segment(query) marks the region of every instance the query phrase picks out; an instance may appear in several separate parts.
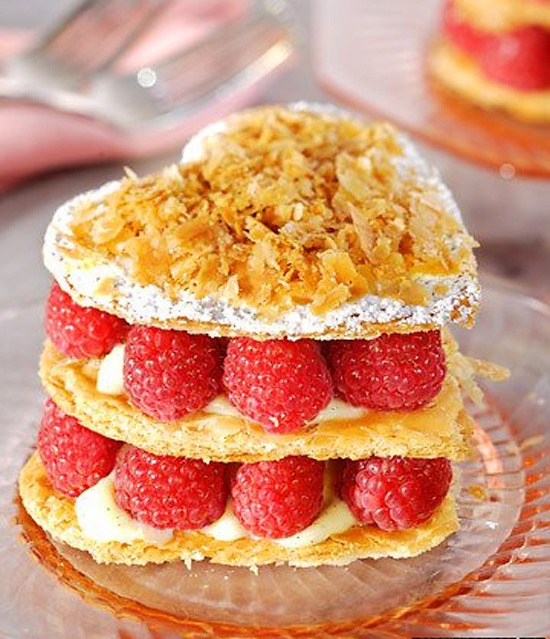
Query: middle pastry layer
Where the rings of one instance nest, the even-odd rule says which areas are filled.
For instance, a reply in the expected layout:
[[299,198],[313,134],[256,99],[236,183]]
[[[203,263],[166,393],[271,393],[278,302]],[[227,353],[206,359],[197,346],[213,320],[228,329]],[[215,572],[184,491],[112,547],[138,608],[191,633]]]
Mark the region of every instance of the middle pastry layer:
[[98,362],[66,359],[48,340],[45,345],[40,364],[40,375],[49,394],[64,411],[76,417],[89,428],[110,438],[124,441],[159,455],[182,456],[228,462],[234,461],[247,462],[278,459],[292,455],[304,455],[318,459],[343,458],[358,459],[374,455],[387,457],[392,455],[429,458],[442,457],[457,460],[465,458],[469,451],[468,438],[472,428],[472,420],[464,410],[458,377],[464,377],[460,359],[450,368],[439,395],[424,408],[413,411],[369,411],[360,418],[327,420],[300,431],[286,434],[268,434],[255,422],[240,416],[199,412],[174,422],[161,422],[149,417],[133,406],[125,396],[110,396],[99,392],[96,387]]

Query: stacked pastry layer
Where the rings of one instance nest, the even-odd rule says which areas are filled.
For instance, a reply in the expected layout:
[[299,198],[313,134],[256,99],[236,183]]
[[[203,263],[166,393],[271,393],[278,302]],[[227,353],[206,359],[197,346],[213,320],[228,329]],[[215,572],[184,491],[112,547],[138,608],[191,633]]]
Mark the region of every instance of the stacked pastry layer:
[[481,2],[474,0],[449,0],[446,4],[442,21],[441,32],[430,53],[429,66],[433,75],[439,83],[469,101],[484,108],[500,110],[516,118],[536,123],[546,123],[550,121],[550,4],[544,0],[488,0]]
[[459,528],[452,491],[452,463],[468,456],[472,422],[464,407],[461,389],[478,394],[473,378],[478,366],[460,354],[446,324],[472,325],[479,297],[473,246],[449,191],[404,138],[387,125],[366,125],[330,108],[296,105],[249,110],[206,129],[187,145],[181,164],[142,179],[132,175],[68,202],[57,211],[46,233],[44,260],[55,279],[46,307],[47,338],[40,364],[40,375],[49,396],[38,438],[38,450],[20,474],[20,493],[27,512],[54,538],[89,552],[98,562],[135,563],[209,559],[220,563],[249,566],[285,562],[298,566],[347,563],[363,557],[411,557],[432,548]]

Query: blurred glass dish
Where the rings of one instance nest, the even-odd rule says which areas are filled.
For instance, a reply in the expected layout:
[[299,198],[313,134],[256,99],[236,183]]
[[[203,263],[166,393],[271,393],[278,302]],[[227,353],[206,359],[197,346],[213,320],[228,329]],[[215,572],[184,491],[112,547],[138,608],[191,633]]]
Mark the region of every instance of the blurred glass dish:
[[[462,488],[458,502],[463,529],[442,546],[413,560],[358,561],[345,568],[293,569],[284,566],[261,568],[257,576],[247,569],[228,568],[199,561],[188,570],[183,564],[142,567],[98,566],[85,554],[52,543],[12,501],[17,474],[36,432],[41,400],[35,373],[41,338],[41,306],[4,310],[0,318],[2,334],[1,361],[14,364],[0,368],[0,379],[5,399],[0,409],[0,633],[14,639],[60,639],[94,635],[109,639],[121,637],[171,639],[183,631],[194,637],[330,637],[464,636],[471,627],[477,635],[504,634],[542,635],[550,631],[550,619],[544,612],[549,584],[550,438],[547,427],[550,417],[550,308],[497,280],[486,280],[484,306],[474,331],[458,333],[464,350],[512,368],[511,381],[489,386],[487,404],[472,411],[477,420],[476,458],[462,465]],[[83,598],[59,585],[60,580]],[[19,526],[13,524],[14,514],[19,517]],[[25,546],[18,542],[22,532]]]
[[[529,255],[533,245],[540,254],[550,242],[550,184],[543,176],[550,174],[550,128],[516,125],[526,145],[517,145],[513,135],[510,139],[495,135],[491,125],[492,115],[465,104],[460,107],[473,113],[473,122],[445,109],[432,92],[426,73],[426,55],[443,6],[443,0],[429,0],[414,4],[399,0],[388,3],[377,3],[373,0],[343,0],[337,12],[330,2],[319,0],[313,7],[313,66],[319,80],[328,91],[374,117],[391,119],[431,145],[423,150],[439,169],[455,196],[470,230],[483,243],[491,242],[503,261],[499,272],[516,274],[515,254]],[[521,179],[521,167],[534,168],[543,179]],[[500,116],[498,127],[516,129],[513,121]],[[509,250],[513,259],[507,260]]]
[[550,127],[523,124],[501,114],[472,106],[437,87],[428,77],[426,59],[430,42],[437,31],[443,0],[427,0],[417,3],[400,0],[384,3],[373,0],[347,0],[337,3],[326,0],[319,0],[314,6],[314,69],[323,87],[338,98],[378,117],[388,118],[425,141],[475,163],[498,170],[505,180],[519,174],[536,177],[550,177]]

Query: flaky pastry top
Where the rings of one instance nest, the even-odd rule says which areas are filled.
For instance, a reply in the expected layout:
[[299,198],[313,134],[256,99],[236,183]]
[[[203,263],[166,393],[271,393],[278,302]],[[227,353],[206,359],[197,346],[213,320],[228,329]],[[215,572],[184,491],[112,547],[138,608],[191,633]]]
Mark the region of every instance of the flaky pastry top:
[[[468,325],[477,307],[476,263],[471,250],[475,244],[464,227],[453,199],[436,174],[419,159],[407,140],[387,124],[368,125],[341,113],[294,107],[264,107],[235,114],[200,138],[200,152],[188,153],[186,161],[141,179],[129,171],[124,179],[103,189],[99,195],[81,198],[57,213],[46,237],[45,260],[60,284],[80,302],[113,311],[129,320],[188,328],[192,322],[207,324],[210,332],[223,325],[254,335],[281,324],[280,334],[323,336],[323,318],[368,299],[387,301],[401,307],[401,313],[388,319],[410,320],[413,313],[402,309],[441,309],[450,298],[443,321],[455,320]],[[163,309],[154,308],[147,317],[137,317],[123,300],[127,281],[134,287],[162,295]],[[299,309],[320,329],[307,331],[308,322],[296,319],[292,330],[279,321]],[[236,325],[235,317],[250,315],[266,330]],[[427,318],[414,324],[430,327]],[[222,308],[237,310],[224,316]],[[360,309],[354,322],[362,322]]]

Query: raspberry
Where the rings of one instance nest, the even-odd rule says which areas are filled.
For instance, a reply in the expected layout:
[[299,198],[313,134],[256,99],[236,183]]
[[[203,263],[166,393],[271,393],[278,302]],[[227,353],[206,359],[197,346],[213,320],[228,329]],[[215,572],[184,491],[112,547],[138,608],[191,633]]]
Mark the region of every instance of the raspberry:
[[134,519],[161,529],[172,528],[179,530],[188,530],[199,529],[217,520],[224,513],[228,490],[225,472],[225,464],[217,462],[206,463],[200,460],[168,456],[158,456],[129,445],[121,450],[117,460],[115,474],[115,493],[119,505],[131,515]]
[[97,357],[107,354],[118,343],[123,342],[131,326],[122,319],[91,307],[82,307],[77,304],[54,281],[47,301],[45,317],[45,328],[48,335],[59,351],[68,357],[75,358]]
[[78,496],[112,471],[121,443],[107,438],[84,427],[77,419],[66,414],[50,399],[46,403],[38,436],[38,451],[48,477],[54,488],[61,493],[70,497]]
[[287,457],[277,461],[265,461],[240,465],[232,481],[231,492],[234,512],[245,528],[255,535],[270,538],[288,537],[304,529],[314,521],[321,510],[323,498],[324,463],[307,457]]
[[479,63],[486,76],[498,82],[523,91],[550,89],[550,32],[541,27],[535,26],[530,26],[493,37],[490,46],[485,46],[479,58]]
[[466,22],[462,21],[457,13],[454,3],[451,0],[446,3],[443,13],[442,27],[445,34],[452,43],[466,53],[476,57],[482,52],[484,48],[492,39],[490,34],[477,29]]
[[183,331],[167,330],[153,327],[133,326],[129,333],[125,349],[124,364],[124,385],[133,403],[145,413],[161,421],[171,421],[202,408],[219,393],[221,382],[221,357],[215,340],[205,335],[192,335]]
[[386,334],[372,340],[338,341],[329,343],[328,356],[332,371],[335,388],[347,402],[353,405],[383,410],[413,410],[425,405],[437,395],[440,390],[446,373],[445,358],[439,331],[429,331],[407,334]]
[[384,530],[390,531],[407,529],[427,521],[442,502],[449,489],[452,477],[450,461],[444,458],[426,459],[395,457],[387,458],[371,457],[356,461],[346,461],[341,482],[341,496],[357,519],[366,524],[373,524]]
[[332,397],[332,383],[324,358],[315,342],[308,340],[295,341],[279,340],[258,341],[248,338],[238,338],[230,341],[225,359],[223,380],[231,403],[247,416],[261,424],[265,430],[270,432],[285,433],[299,429],[312,419],[328,404]]

